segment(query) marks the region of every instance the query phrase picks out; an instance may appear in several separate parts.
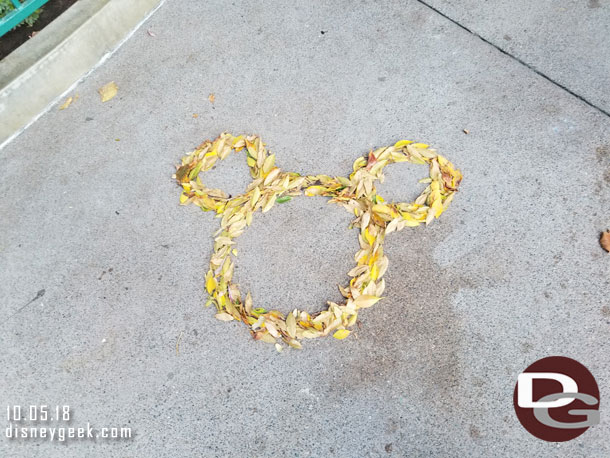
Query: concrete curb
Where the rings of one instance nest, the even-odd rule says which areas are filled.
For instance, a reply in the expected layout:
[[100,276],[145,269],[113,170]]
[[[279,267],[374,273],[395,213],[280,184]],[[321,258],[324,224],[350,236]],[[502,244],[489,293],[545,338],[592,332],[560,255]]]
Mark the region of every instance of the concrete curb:
[[164,0],[80,0],[39,33],[0,62],[0,149],[42,114],[54,102],[94,68],[112,54],[133,31],[159,7]]

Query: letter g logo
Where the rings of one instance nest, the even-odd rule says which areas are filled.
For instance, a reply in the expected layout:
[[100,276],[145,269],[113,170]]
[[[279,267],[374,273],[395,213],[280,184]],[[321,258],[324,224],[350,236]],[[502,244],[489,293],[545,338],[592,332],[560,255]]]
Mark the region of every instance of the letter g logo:
[[600,419],[599,410],[599,389],[593,376],[586,367],[574,360],[566,357],[553,356],[539,360],[530,366],[518,376],[513,398],[516,414],[522,425],[533,435],[543,440],[557,442],[571,440],[585,432],[588,427],[598,424]]

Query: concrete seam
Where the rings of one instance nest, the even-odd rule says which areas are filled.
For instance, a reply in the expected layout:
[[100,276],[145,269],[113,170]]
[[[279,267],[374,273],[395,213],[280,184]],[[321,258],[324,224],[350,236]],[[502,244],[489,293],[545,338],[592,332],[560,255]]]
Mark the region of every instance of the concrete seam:
[[591,107],[608,117],[610,117],[610,112],[607,111],[573,91],[566,86],[554,80],[531,65],[500,47],[484,37],[468,28],[441,11],[422,0],[415,0],[418,2],[469,33],[475,36],[487,44],[491,46],[503,54],[509,57],[538,75],[561,89]]

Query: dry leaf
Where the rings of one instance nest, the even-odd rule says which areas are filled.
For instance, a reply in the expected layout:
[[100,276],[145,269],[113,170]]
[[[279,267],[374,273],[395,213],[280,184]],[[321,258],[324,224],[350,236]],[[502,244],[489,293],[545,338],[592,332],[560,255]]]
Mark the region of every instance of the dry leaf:
[[147,30],[148,35],[152,37],[156,37],[156,35],[153,31],[149,29],[150,30]]
[[59,107],[59,110],[63,110],[69,107],[70,105],[74,100],[74,98],[72,97],[68,97],[64,103]]
[[296,320],[293,313],[289,313],[286,319],[286,330],[288,334],[291,338],[295,338],[296,334]]
[[334,338],[340,340],[345,339],[350,333],[350,331],[345,329],[339,329],[341,330],[337,330],[333,335]]
[[234,320],[233,316],[225,312],[221,313],[217,313],[215,316],[218,320],[223,321],[230,321]]
[[118,89],[117,84],[113,81],[109,83],[108,83],[100,88],[98,90],[99,95],[100,94],[102,102],[106,102],[110,100],[116,96]]
[[215,97],[214,93],[210,93],[208,97],[208,100],[213,104],[215,101]]
[[610,229],[606,231],[601,233],[600,238],[600,244],[605,251],[610,252]]
[[191,116],[194,118],[198,118],[198,113],[197,115],[196,113]]
[[376,296],[368,295],[359,295],[354,301],[354,302],[358,308],[366,308],[370,307],[379,301],[381,298]]

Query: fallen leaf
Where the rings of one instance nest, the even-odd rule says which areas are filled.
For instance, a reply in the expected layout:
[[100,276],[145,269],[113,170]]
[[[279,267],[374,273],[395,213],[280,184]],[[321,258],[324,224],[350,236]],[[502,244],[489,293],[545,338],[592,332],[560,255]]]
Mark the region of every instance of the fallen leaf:
[[610,229],[606,231],[601,233],[600,240],[600,244],[605,251],[610,252]]
[[296,334],[296,320],[293,313],[289,313],[285,321],[286,321],[286,331],[291,338],[295,338]]
[[149,29],[147,32],[149,36],[154,37],[156,37],[156,35],[153,31]]
[[359,295],[354,301],[357,307],[362,308],[366,308],[370,307],[380,300],[381,298],[376,296],[368,295]]
[[351,331],[344,329],[339,329],[341,330],[337,330],[333,335],[333,337],[339,340],[345,339],[350,333]]
[[110,82],[98,89],[98,93],[100,94],[102,102],[106,102],[110,100],[116,96],[118,89],[118,87],[114,81]]
[[215,101],[215,97],[214,93],[210,93],[208,97],[208,100],[213,104]]
[[469,130],[465,129],[463,129],[463,131],[465,134],[469,134]]
[[280,204],[288,202],[292,200],[292,197],[290,196],[284,196],[276,199],[276,203],[278,203]]
[[194,118],[198,118],[198,114],[195,113],[191,116]]
[[69,107],[70,105],[73,101],[74,100],[73,97],[68,97],[64,103],[59,107],[59,110],[63,110]]
[[222,313],[217,313],[215,316],[218,320],[223,321],[230,321],[234,320],[233,316],[228,313],[224,312],[220,312]]

